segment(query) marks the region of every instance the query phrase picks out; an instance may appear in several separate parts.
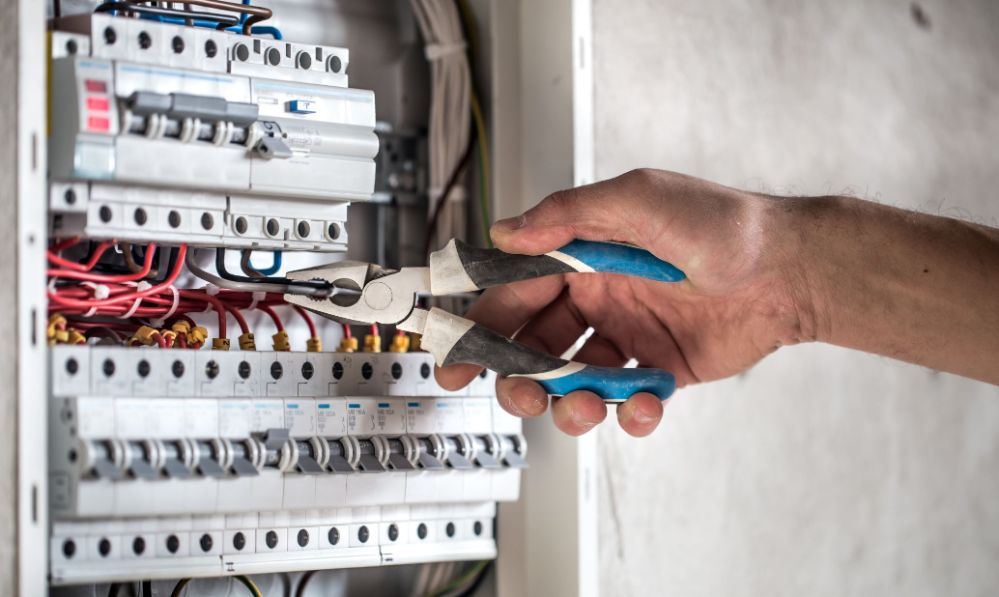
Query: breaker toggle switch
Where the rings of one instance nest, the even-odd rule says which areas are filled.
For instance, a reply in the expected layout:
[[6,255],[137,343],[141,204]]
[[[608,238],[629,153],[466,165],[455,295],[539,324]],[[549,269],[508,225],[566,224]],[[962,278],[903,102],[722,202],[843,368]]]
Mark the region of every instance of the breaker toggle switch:
[[440,437],[434,435],[424,437],[416,438],[417,451],[417,462],[420,468],[430,470],[440,470],[446,468],[441,459],[445,449]]
[[379,450],[374,438],[369,439],[358,439],[357,442],[359,449],[357,463],[357,467],[360,472],[365,473],[386,472],[386,468],[379,457]]
[[191,462],[191,450],[183,441],[167,441],[161,443],[162,465],[162,470],[168,478],[185,479],[192,476],[192,471],[185,462]]
[[324,469],[320,462],[323,458],[321,451],[321,446],[315,438],[311,441],[295,441],[298,452],[295,467],[300,473],[307,474],[318,474],[324,472]]
[[124,462],[124,450],[120,443],[108,440],[104,441],[86,442],[82,444],[82,456],[85,470],[96,479],[116,481],[125,477],[121,466]]
[[272,451],[277,451],[284,447],[290,438],[289,430],[285,428],[271,428],[266,431],[261,438],[265,449]]
[[131,441],[126,443],[126,457],[128,473],[134,478],[141,479],[156,479],[159,475],[156,466],[158,459],[158,455],[155,445],[147,441]]
[[346,437],[341,440],[332,439],[326,440],[329,451],[329,459],[327,466],[332,472],[346,474],[356,472],[350,461],[353,449],[352,445]]
[[498,457],[500,450],[499,439],[493,435],[477,435],[470,438],[474,454],[474,461],[478,466],[488,469],[493,469],[502,468],[502,464],[499,461]]
[[469,459],[470,447],[467,437],[460,435],[458,436],[447,436],[443,438],[447,453],[446,461],[449,467],[460,470],[465,470],[475,468]]
[[291,149],[284,140],[280,127],[275,122],[261,122],[254,125],[260,132],[261,136],[253,148],[256,154],[264,159],[286,159],[291,158],[293,154]]
[[231,461],[230,466],[231,471],[237,476],[258,476],[260,473],[255,463],[262,462],[262,456],[260,453],[260,448],[255,440],[249,439],[249,440],[230,442]]
[[387,464],[390,469],[398,471],[416,470],[413,462],[416,458],[418,449],[412,439],[406,436],[398,438],[389,438],[385,440],[388,457]]
[[502,449],[502,462],[507,466],[511,468],[527,468],[526,458],[526,441],[522,435],[507,435],[500,437],[500,445]]
[[226,474],[222,463],[224,462],[225,444],[219,440],[213,440],[211,441],[203,440],[194,442],[194,452],[195,470],[200,474],[207,477],[222,477]]

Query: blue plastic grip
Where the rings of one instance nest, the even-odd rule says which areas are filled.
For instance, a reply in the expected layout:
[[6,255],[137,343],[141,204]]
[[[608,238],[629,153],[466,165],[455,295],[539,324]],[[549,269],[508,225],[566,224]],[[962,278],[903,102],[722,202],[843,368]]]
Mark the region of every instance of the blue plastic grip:
[[664,282],[676,282],[685,279],[685,274],[673,265],[660,259],[647,251],[633,246],[615,243],[574,240],[557,251],[570,256],[592,268],[595,272],[624,274]]
[[564,395],[577,390],[587,390],[595,393],[606,401],[621,402],[638,392],[648,392],[665,401],[675,390],[675,379],[673,375],[663,370],[650,368],[615,368],[599,367],[587,365],[581,370],[559,378],[544,380],[536,380],[549,394]]

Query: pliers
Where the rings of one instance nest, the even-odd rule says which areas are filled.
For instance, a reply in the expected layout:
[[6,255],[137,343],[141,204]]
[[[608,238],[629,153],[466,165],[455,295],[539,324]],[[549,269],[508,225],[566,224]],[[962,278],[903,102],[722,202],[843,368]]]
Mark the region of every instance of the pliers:
[[591,390],[607,402],[620,403],[637,392],[650,392],[662,400],[668,398],[675,388],[674,375],[662,370],[647,368],[615,368],[599,367],[566,360],[534,350],[473,322],[438,308],[428,310],[416,307],[419,295],[439,296],[476,291],[517,281],[564,273],[580,272],[617,273],[663,282],[678,282],[686,277],[681,270],[641,249],[623,244],[575,240],[558,250],[536,256],[509,254],[496,249],[477,248],[452,239],[444,248],[431,254],[428,267],[404,267],[398,270],[387,270],[377,265],[352,261],[342,261],[314,268],[290,272],[287,277],[294,280],[323,281],[335,289],[344,289],[352,292],[334,291],[326,297],[286,294],[285,300],[328,318],[343,322],[393,324],[399,329],[422,335],[421,348],[431,353],[439,366],[470,362],[506,376],[521,376],[535,380],[551,395],[563,395],[576,390]]

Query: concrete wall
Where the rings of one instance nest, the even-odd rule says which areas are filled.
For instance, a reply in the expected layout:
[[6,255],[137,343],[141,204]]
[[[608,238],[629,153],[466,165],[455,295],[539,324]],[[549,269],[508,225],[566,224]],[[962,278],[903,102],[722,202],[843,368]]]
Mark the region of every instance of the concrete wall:
[[[822,345],[784,349],[742,377],[684,390],[669,405],[662,428],[649,439],[633,440],[608,423],[600,429],[601,590],[603,595],[986,595],[999,588],[999,388]],[[847,192],[897,205],[992,223],[999,222],[999,4],[989,0],[841,2],[758,1],[594,0],[597,172],[602,179],[640,165],[667,168],[750,189],[795,194]]]

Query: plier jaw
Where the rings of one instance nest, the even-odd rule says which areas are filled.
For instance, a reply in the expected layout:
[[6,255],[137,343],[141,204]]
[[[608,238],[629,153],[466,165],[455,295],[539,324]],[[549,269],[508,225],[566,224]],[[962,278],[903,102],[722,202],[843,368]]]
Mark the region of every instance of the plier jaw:
[[286,294],[285,300],[332,319],[365,324],[374,323],[399,325],[410,316],[414,308],[418,294],[430,292],[429,268],[423,267],[389,270],[376,265],[360,262],[344,261],[318,267],[290,272],[287,277],[297,280],[319,280],[327,282],[337,289],[351,289],[355,292],[339,291],[320,299],[300,295]]

